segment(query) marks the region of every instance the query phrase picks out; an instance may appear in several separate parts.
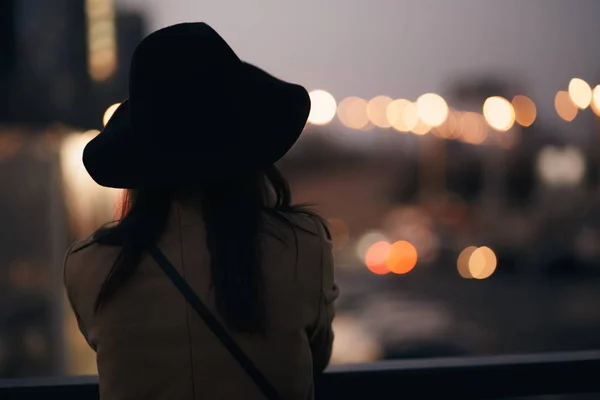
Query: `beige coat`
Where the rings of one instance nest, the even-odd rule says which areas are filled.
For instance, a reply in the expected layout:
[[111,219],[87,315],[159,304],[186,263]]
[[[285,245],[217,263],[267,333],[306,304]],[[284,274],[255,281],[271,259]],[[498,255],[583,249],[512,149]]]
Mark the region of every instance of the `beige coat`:
[[[81,331],[97,354],[101,398],[105,400],[138,399],[264,399],[259,389],[189,305],[151,257],[144,256],[134,276],[120,288],[107,304],[96,315],[94,308],[96,296],[119,252],[119,247],[101,245],[91,239],[74,244],[69,250],[65,262],[65,284],[70,302],[77,317]],[[305,229],[293,229],[269,217],[269,222],[281,225],[286,244],[265,234],[263,241],[263,269],[268,322],[266,338],[229,332],[284,399],[313,399],[313,371],[322,370],[329,361],[333,338],[331,324],[334,312],[333,303],[339,293],[334,281],[331,244],[316,220],[298,215],[297,223]],[[209,256],[205,243],[205,231],[201,215],[189,207],[174,202],[166,231],[158,242],[158,246],[216,316],[214,300],[210,290]]]

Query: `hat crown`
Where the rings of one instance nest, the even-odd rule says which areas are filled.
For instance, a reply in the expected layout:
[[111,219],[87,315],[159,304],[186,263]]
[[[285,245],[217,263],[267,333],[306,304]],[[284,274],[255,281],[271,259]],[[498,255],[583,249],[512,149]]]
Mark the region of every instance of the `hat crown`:
[[150,80],[198,80],[203,78],[207,81],[210,81],[208,74],[213,74],[233,68],[240,63],[240,60],[232,49],[218,33],[205,23],[183,23],[161,29],[147,36],[137,47],[134,53],[130,70],[130,91],[135,91],[138,86],[146,83]]
[[[236,85],[236,71],[242,62],[220,35],[205,23],[184,23],[167,27],[152,33],[142,41],[135,51],[131,64],[129,93],[131,105],[131,121],[134,131],[144,135],[148,145],[176,147],[180,150],[194,146],[202,145],[202,134],[218,135],[217,131],[224,120],[235,121],[231,114],[235,110],[232,86]],[[216,151],[227,146],[227,141],[212,136],[210,143]]]

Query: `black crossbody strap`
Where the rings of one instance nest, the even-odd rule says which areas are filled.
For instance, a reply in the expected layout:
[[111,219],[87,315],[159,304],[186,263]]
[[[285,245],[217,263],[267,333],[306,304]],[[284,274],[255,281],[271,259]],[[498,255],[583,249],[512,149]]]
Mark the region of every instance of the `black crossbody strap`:
[[148,248],[150,254],[173,283],[189,303],[223,344],[240,365],[258,386],[267,399],[272,400],[280,400],[279,395],[270,383],[229,334],[219,321],[213,315],[166,257],[156,246],[153,245]]

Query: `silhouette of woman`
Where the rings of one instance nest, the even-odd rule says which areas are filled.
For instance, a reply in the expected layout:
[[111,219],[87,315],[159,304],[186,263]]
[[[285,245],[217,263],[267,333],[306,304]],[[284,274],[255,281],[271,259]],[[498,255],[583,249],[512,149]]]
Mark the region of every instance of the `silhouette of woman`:
[[[64,270],[65,286],[82,333],[97,355],[101,399],[313,399],[313,375],[325,369],[331,355],[333,303],[339,293],[334,281],[329,232],[319,215],[291,203],[289,186],[273,164],[291,148],[303,130],[311,105],[305,88],[279,80],[240,59],[214,30],[202,22],[173,25],[152,33],[138,45],[131,64],[129,98],[121,104],[102,132],[86,146],[82,160],[91,177],[102,186],[125,189],[119,219],[99,229],[91,238],[74,244],[67,253]],[[261,118],[268,109],[269,121]]]

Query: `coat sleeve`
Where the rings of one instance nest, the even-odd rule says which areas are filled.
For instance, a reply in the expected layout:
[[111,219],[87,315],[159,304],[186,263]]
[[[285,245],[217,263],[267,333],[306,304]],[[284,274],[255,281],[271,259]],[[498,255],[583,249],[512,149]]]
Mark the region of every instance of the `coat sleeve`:
[[310,343],[313,359],[313,370],[315,374],[321,373],[328,366],[331,356],[334,337],[332,326],[332,322],[335,314],[334,306],[334,302],[339,295],[339,290],[334,279],[334,266],[331,241],[324,228],[320,226],[321,239],[321,280],[317,319],[313,330],[309,333]]
[[82,245],[80,242],[76,242],[72,244],[65,256],[63,267],[63,283],[65,288],[67,299],[72,310],[74,314],[80,331],[84,337],[89,346],[95,351],[97,350],[95,345],[89,340],[87,333],[82,320],[76,308],[72,298],[72,292],[71,283],[68,279],[69,274],[68,269],[68,263],[70,254]]

